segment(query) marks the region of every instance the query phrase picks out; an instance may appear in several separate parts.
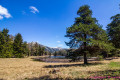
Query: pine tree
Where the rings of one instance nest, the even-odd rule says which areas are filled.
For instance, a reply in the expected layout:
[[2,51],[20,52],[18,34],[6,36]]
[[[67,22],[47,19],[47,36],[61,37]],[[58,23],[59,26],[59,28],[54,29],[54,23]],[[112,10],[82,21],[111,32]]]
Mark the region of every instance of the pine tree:
[[4,57],[4,50],[5,38],[3,34],[2,33],[1,31],[0,33],[0,57]]
[[15,37],[13,45],[14,53],[14,57],[20,58],[25,56],[22,54],[24,53],[23,46],[23,41],[22,37],[20,33],[18,33]]
[[42,55],[41,51],[42,49],[40,45],[39,46],[38,53],[40,57]]
[[116,48],[120,48],[120,14],[118,14],[116,15],[111,17],[112,22],[109,24],[108,23],[107,30],[109,37],[110,41],[113,43]]
[[76,18],[75,17],[75,22],[72,26],[67,28],[67,32],[65,33],[68,33],[64,36],[69,37],[70,41],[65,43],[69,46],[71,47],[69,48],[80,49],[80,48],[83,49],[84,60],[84,64],[85,64],[89,63],[87,61],[87,55],[89,52],[87,49],[87,47],[101,43],[103,43],[100,41],[107,41],[107,37],[106,33],[98,23],[96,19],[97,18],[92,18],[92,11],[88,8],[91,8],[87,5],[83,5],[85,6],[80,7],[77,13],[80,16]]
[[39,52],[39,45],[36,41],[34,45],[35,49],[35,53],[34,51],[35,56],[38,56]]
[[55,50],[54,55],[55,56],[57,56],[57,52]]
[[7,29],[3,29],[1,33],[0,31],[0,40],[1,38],[0,43],[0,49],[1,53],[0,51],[0,57],[6,57],[6,58],[14,56],[12,54],[13,50],[12,46],[12,42],[10,38],[10,35],[8,34],[9,30]]
[[29,56],[29,51],[27,46],[27,42],[25,42],[27,41],[23,42],[23,53],[25,56]]

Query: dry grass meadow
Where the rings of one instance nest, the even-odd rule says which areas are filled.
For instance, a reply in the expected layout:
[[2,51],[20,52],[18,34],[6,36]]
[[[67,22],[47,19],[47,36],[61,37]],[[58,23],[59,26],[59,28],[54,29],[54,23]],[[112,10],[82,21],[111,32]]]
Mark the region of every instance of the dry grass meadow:
[[91,64],[87,65],[83,65],[83,63],[81,62],[64,63],[47,63],[43,62],[35,61],[32,60],[30,56],[29,58],[1,58],[0,61],[0,80],[36,80],[53,79],[71,79],[69,80],[76,79],[86,79],[90,77],[91,76],[93,76],[100,72],[105,71],[120,70],[120,69],[119,65],[114,67],[115,66],[110,66],[110,63],[113,62],[120,62],[120,58],[112,60],[96,61],[88,62]]

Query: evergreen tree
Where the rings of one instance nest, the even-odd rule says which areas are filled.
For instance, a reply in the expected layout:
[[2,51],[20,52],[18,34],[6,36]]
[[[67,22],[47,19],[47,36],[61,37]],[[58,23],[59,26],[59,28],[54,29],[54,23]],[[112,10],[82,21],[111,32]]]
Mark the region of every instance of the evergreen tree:
[[41,52],[41,46],[39,45],[38,53],[40,57],[42,55]]
[[13,45],[14,53],[14,57],[20,58],[25,56],[22,54],[24,53],[23,46],[23,41],[22,37],[20,33],[18,33],[15,37]]
[[13,48],[12,47],[12,43],[10,37],[9,33],[8,35],[9,30],[7,29],[3,29],[2,33],[1,31],[0,34],[0,40],[1,38],[0,43],[0,49],[1,53],[0,51],[0,57],[4,57],[9,58],[7,57],[12,57]]
[[109,37],[110,41],[112,42],[115,47],[116,48],[120,48],[120,14],[118,14],[116,15],[111,17],[112,22],[109,24],[108,23],[107,30]]
[[80,16],[76,18],[75,17],[75,22],[72,26],[67,28],[66,37],[69,37],[70,41],[68,43],[66,42],[67,45],[71,47],[69,48],[73,48],[77,49],[81,48],[83,52],[84,58],[84,64],[85,64],[89,63],[87,61],[87,55],[89,52],[87,49],[88,46],[90,46],[90,47],[94,45],[96,45],[103,42],[100,41],[107,41],[107,37],[106,33],[98,23],[96,19],[97,18],[92,18],[92,11],[88,8],[91,8],[87,5],[83,5],[85,6],[80,7],[77,13]]
[[39,45],[36,41],[34,46],[35,48],[35,54],[34,52],[35,56],[38,56],[39,52]]
[[5,38],[3,34],[2,33],[1,31],[0,33],[0,57],[4,57],[4,50]]
[[57,56],[57,52],[55,50],[54,55],[55,56]]
[[41,49],[42,57],[45,53],[45,47],[42,47]]
[[27,46],[27,42],[25,42],[27,41],[23,42],[23,53],[25,56],[29,56],[29,51]]

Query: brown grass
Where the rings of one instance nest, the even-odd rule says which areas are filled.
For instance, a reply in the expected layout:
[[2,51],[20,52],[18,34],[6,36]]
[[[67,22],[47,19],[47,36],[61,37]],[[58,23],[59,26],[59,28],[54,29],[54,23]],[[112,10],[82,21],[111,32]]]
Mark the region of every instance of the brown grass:
[[[109,61],[110,60],[106,61],[93,61],[88,63],[92,63],[88,65],[83,65],[83,63],[82,62],[70,63],[47,63],[43,62],[35,61],[32,60],[30,56],[29,58],[1,58],[0,61],[0,79],[7,80],[16,80],[27,79],[25,80],[29,79],[32,80],[37,79],[35,80],[39,79],[43,79],[40,77],[46,76],[46,77],[48,76],[52,78],[54,78],[58,77],[64,79],[68,78],[72,79],[79,78],[86,78],[92,75],[90,74],[88,73],[90,72],[94,72],[101,71],[110,70],[112,69],[108,66],[108,62],[109,63],[113,61],[119,62],[120,61],[120,57],[119,59],[116,59]],[[55,69],[59,70],[57,72],[53,73],[52,72],[53,70],[57,70]]]

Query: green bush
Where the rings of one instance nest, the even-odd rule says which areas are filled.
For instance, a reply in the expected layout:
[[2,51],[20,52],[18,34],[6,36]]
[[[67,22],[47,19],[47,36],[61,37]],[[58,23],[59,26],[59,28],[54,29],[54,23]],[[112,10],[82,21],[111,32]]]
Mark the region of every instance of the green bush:
[[104,61],[103,56],[99,55],[98,58],[98,60],[102,61],[103,59]]

